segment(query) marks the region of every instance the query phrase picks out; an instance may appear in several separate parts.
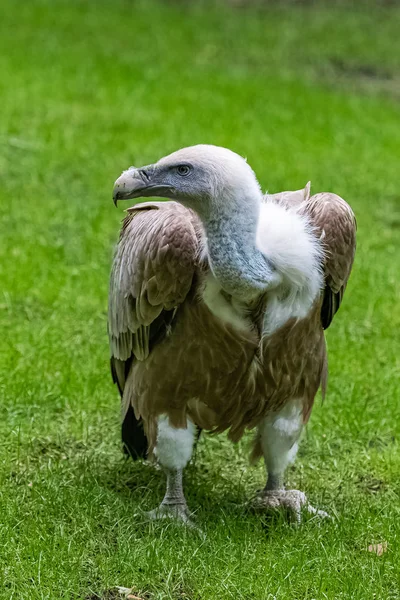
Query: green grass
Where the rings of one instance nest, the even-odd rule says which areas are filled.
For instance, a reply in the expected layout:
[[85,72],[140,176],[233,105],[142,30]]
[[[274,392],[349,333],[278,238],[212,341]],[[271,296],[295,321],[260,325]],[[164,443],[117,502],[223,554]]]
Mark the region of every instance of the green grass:
[[[399,159],[400,155],[400,8],[295,7],[261,9],[196,3],[62,0],[2,1],[0,46],[0,193],[1,197],[0,298],[0,598],[10,600],[110,598],[114,586],[133,587],[142,598],[206,600],[392,599],[400,598],[400,341],[399,239],[400,229]],[[296,463],[288,473],[289,484],[305,490],[313,503],[337,516],[335,523],[306,523],[298,530],[281,521],[269,525],[240,506],[263,482],[263,466],[247,466],[248,439],[234,447],[223,437],[203,437],[184,481],[188,500],[206,534],[205,540],[173,525],[144,524],[137,510],[153,508],[163,495],[163,476],[153,468],[124,461],[119,445],[119,399],[109,377],[106,320],[108,273],[122,213],[111,202],[112,181],[130,164],[145,164],[179,147],[201,142],[225,145],[246,156],[267,190],[298,189],[311,179],[314,191],[333,190],[350,201],[358,217],[360,246],[343,306],[328,333],[331,375],[326,403],[318,399]],[[388,551],[381,557],[367,551],[368,544],[388,542]]]

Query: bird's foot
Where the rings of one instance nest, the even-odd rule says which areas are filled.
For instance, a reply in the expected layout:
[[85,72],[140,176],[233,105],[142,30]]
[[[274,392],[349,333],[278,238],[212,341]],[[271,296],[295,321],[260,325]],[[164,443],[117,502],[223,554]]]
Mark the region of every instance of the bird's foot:
[[161,503],[159,507],[150,511],[144,513],[144,516],[150,521],[166,519],[172,519],[179,523],[183,524],[188,527],[193,529],[197,528],[196,524],[192,521],[190,512],[186,504],[180,503],[177,504]]
[[300,524],[302,519],[302,514],[307,513],[312,516],[331,519],[330,515],[324,511],[316,509],[309,503],[305,493],[298,490],[261,490],[252,501],[252,508],[258,512],[269,513],[280,511],[284,511],[288,516],[290,521]]

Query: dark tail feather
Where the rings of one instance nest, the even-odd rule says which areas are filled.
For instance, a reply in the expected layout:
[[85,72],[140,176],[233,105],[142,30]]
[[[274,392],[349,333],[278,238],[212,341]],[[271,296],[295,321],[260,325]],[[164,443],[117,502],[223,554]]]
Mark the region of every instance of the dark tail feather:
[[147,439],[144,432],[142,422],[136,419],[132,406],[129,407],[122,424],[122,439],[124,452],[132,457],[133,460],[137,460],[141,458],[146,458],[148,449]]

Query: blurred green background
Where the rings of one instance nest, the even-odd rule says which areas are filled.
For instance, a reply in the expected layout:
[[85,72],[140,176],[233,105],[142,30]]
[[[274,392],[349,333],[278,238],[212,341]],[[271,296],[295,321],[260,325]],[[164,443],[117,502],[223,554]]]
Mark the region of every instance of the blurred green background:
[[[139,598],[220,600],[400,598],[400,453],[398,444],[400,428],[400,289],[400,205],[399,182],[400,138],[400,7],[395,3],[168,2],[120,0],[32,0],[28,2],[2,1],[0,28],[0,322],[0,599],[120,599],[116,586],[132,587]],[[325,404],[318,399],[296,463],[289,472],[289,486],[304,488],[313,503],[337,516],[333,524],[306,523],[296,531],[282,520],[271,525],[245,510],[243,504],[263,483],[263,466],[248,467],[246,440],[233,447],[223,436],[202,438],[185,482],[188,501],[206,535],[204,540],[173,525],[145,524],[139,510],[153,508],[163,495],[163,476],[152,467],[125,462],[119,448],[119,399],[109,377],[106,315],[109,268],[122,214],[113,207],[111,195],[114,180],[128,165],[152,162],[177,148],[198,143],[224,145],[247,157],[264,188],[271,192],[302,187],[311,178],[313,191],[335,191],[354,207],[359,225],[358,254],[344,303],[328,334],[331,379]],[[382,543],[387,550],[380,557],[367,546]]]

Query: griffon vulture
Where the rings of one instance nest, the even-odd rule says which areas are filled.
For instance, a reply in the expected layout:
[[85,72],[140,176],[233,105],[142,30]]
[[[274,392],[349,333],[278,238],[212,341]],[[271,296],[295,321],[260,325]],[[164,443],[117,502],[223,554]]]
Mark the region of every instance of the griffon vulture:
[[179,150],[149,166],[125,170],[114,185],[114,201],[151,196],[168,198],[169,202],[146,202],[127,209],[112,269],[109,300],[109,332],[112,374],[122,396],[123,421],[122,436],[128,451],[135,457],[154,454],[167,475],[166,494],[160,506],[149,514],[154,518],[173,516],[189,523],[189,513],[182,487],[182,471],[189,461],[198,430],[228,431],[230,440],[238,441],[246,429],[257,429],[252,458],[264,456],[268,476],[258,501],[262,507],[290,507],[299,520],[301,508],[313,513],[326,514],[311,507],[302,491],[284,489],[284,471],[295,457],[301,431],[309,419],[317,389],[326,387],[327,361],[324,331],[330,324],[341,303],[355,254],[356,219],[346,201],[332,193],[320,193],[310,197],[308,184],[304,190],[263,196],[255,174],[244,158],[227,149],[205,144]]

